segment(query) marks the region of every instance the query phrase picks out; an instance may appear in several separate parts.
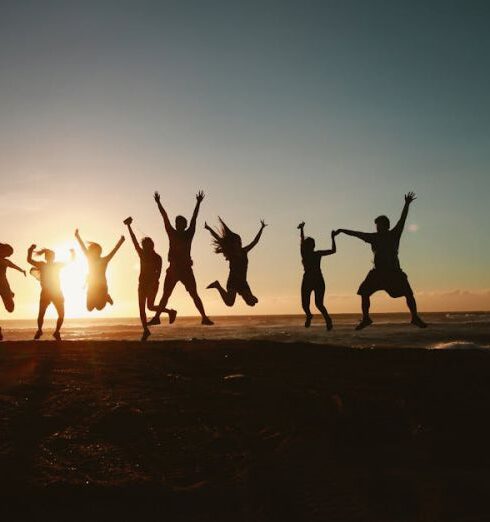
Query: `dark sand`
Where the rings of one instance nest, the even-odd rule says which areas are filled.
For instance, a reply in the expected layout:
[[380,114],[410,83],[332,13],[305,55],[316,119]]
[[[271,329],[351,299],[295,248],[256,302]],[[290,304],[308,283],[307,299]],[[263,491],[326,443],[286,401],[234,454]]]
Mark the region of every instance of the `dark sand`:
[[4,520],[80,520],[265,521],[485,521],[490,519],[490,353],[483,351],[435,351],[408,349],[355,350],[319,345],[224,341],[172,342],[142,344],[126,342],[3,343],[0,347],[0,510]]

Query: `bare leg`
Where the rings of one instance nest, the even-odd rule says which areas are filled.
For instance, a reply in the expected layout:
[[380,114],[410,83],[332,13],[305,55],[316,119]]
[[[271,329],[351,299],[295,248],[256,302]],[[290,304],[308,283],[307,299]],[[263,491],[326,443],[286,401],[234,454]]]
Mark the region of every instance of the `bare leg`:
[[56,325],[56,329],[53,335],[57,340],[61,340],[60,331],[61,328],[64,320],[64,302],[65,301],[61,300],[54,303],[56,309],[58,314],[58,317]]
[[363,316],[361,322],[357,325],[356,330],[359,330],[363,329],[372,324],[372,320],[371,320],[369,312],[370,310],[370,296],[368,295],[362,295],[361,297],[362,301],[361,306],[362,304],[362,310]]
[[167,272],[164,283],[163,295],[157,308],[154,316],[151,321],[146,324],[151,325],[156,325],[160,324],[160,316],[165,308],[178,280],[173,274]]
[[406,295],[406,299],[407,305],[410,311],[412,316],[411,323],[421,328],[426,328],[427,324],[420,318],[417,311],[417,307],[415,299],[413,295],[414,294]]
[[312,318],[313,317],[310,308],[310,301],[312,289],[303,281],[301,289],[301,295],[302,307],[304,311],[306,316],[305,325],[306,329],[310,327]]
[[315,295],[315,304],[318,309],[321,313],[324,319],[326,324],[327,330],[331,330],[333,326],[332,321],[324,304],[325,285],[324,283],[319,285],[314,289]]
[[193,300],[195,305],[199,312],[202,318],[202,324],[207,325],[212,325],[214,324],[206,315],[202,301],[198,294],[196,289],[192,290],[190,290],[189,293],[191,296]]
[[236,297],[236,291],[230,289],[226,290],[222,287],[218,280],[208,285],[207,289],[213,288],[217,289],[223,301],[227,306],[231,307],[235,303]]
[[[146,302],[146,306],[149,310],[154,312],[158,311],[158,307],[155,304],[156,295],[158,290],[158,285],[155,285],[155,288],[152,288],[147,294]],[[169,323],[171,324],[175,321],[177,314],[176,310],[165,308],[161,310],[161,313],[167,313],[169,316]],[[146,313],[145,315],[145,326],[146,324]]]
[[49,301],[48,301],[41,296],[40,300],[38,316],[37,321],[38,328],[36,333],[34,339],[39,339],[42,335],[43,331],[42,330],[44,319],[45,313],[47,308],[49,304]]

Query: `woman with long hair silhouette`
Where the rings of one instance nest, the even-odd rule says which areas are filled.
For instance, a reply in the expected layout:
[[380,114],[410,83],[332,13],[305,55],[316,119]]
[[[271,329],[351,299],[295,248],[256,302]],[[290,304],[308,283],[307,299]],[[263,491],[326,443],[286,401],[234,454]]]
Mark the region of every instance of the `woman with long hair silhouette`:
[[[140,318],[143,328],[143,333],[142,340],[146,340],[151,334],[151,332],[147,325],[147,321],[146,308],[152,311],[156,311],[155,300],[159,287],[159,282],[162,266],[162,258],[154,249],[154,243],[151,238],[145,237],[139,242],[132,228],[133,219],[129,217],[123,222],[127,227],[134,246],[140,260],[140,269],[138,289],[138,297]],[[169,323],[172,324],[175,320],[177,313],[175,310],[165,308],[161,310],[169,315]]]
[[314,293],[315,297],[315,304],[317,308],[321,313],[325,321],[327,330],[331,330],[333,326],[332,321],[324,304],[325,288],[325,283],[321,269],[321,258],[336,253],[336,246],[335,237],[338,233],[333,230],[331,235],[332,241],[332,248],[329,250],[315,250],[315,241],[313,238],[304,236],[304,229],[305,223],[303,222],[296,227],[300,230],[300,238],[301,242],[300,247],[304,273],[302,281],[301,290],[302,306],[306,316],[305,327],[310,327],[313,316],[310,310],[310,304],[311,294]]
[[242,240],[240,236],[231,230],[220,217],[220,230],[217,232],[205,222],[205,229],[212,234],[215,252],[223,255],[229,263],[229,274],[225,290],[217,280],[207,286],[208,289],[214,288],[218,291],[225,304],[230,307],[235,303],[237,294],[241,296],[247,305],[254,306],[258,303],[258,299],[253,294],[247,281],[248,259],[248,253],[257,245],[266,226],[265,222],[261,219],[261,226],[259,231],[253,241],[247,246],[242,246]]
[[[14,251],[11,245],[0,243],[0,296],[3,302],[5,308],[8,313],[12,313],[15,307],[14,300],[14,294],[11,289],[6,274],[7,268],[11,268],[20,272],[26,276],[26,271],[19,267],[9,260],[7,258],[11,256]],[[2,328],[0,326],[0,341],[3,340]]]
[[[42,329],[46,310],[50,304],[54,305],[58,314],[56,329],[52,336],[57,340],[61,340],[60,330],[64,320],[64,297],[62,291],[60,279],[60,271],[68,264],[56,262],[55,257],[55,253],[51,250],[45,248],[34,253],[39,256],[44,256],[45,261],[37,261],[33,259],[33,255],[36,245],[34,244],[29,247],[28,252],[27,262],[34,267],[29,272],[40,281],[41,286],[41,290],[37,323],[38,329],[33,339],[39,339],[43,333]],[[71,250],[71,261],[73,261],[75,256],[74,251]]]
[[102,248],[98,243],[90,242],[87,247],[81,237],[77,228],[75,232],[75,236],[83,252],[87,259],[89,271],[87,279],[87,308],[90,312],[95,309],[102,310],[108,303],[112,305],[113,301],[108,291],[106,272],[109,263],[126,239],[122,235],[117,243],[110,253],[106,256],[102,256]]

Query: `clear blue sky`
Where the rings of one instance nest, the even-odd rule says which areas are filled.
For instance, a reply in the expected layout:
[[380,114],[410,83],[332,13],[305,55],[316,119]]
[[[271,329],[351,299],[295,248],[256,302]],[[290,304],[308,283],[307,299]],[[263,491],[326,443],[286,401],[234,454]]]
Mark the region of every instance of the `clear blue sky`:
[[[124,231],[120,221],[130,213],[142,231],[154,237],[164,257],[168,246],[152,201],[152,190],[159,189],[170,213],[191,213],[197,188],[207,191],[200,222],[214,223],[219,214],[246,240],[254,235],[261,217],[269,223],[260,246],[251,254],[250,283],[262,301],[256,313],[299,312],[298,287],[301,275],[296,226],[302,219],[320,247],[328,245],[331,228],[373,229],[373,218],[382,212],[397,220],[406,190],[415,190],[420,197],[413,205],[400,256],[424,309],[490,308],[490,248],[488,239],[490,176],[490,6],[487,2],[307,1],[288,2],[180,1],[47,1],[0,2],[0,241],[11,242],[17,250],[12,259],[22,263],[30,242],[53,247],[71,241],[75,226],[108,248]],[[370,267],[371,253],[366,245],[342,236],[338,253],[324,264],[332,311],[357,310],[356,288]],[[129,242],[111,267],[118,306],[109,313],[126,315],[134,312],[135,257]],[[200,288],[216,278],[226,279],[226,263],[212,252],[205,230],[198,230],[193,253]],[[33,281],[10,277],[17,288],[19,316],[30,314],[38,289]],[[201,290],[211,313],[227,313],[214,294]],[[182,290],[174,302],[185,313],[195,312]],[[403,309],[403,302],[379,298],[378,309]],[[240,304],[234,311],[242,314],[250,310]]]

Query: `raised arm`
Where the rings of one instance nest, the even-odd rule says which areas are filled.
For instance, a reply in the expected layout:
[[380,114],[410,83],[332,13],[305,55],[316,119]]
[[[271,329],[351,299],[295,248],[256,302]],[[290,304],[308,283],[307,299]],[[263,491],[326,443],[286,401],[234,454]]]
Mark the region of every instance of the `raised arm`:
[[220,237],[213,228],[208,225],[205,221],[204,228],[209,231],[213,238],[218,241],[221,239]]
[[170,234],[175,231],[171,224],[166,211],[162,205],[161,202],[161,198],[159,192],[155,191],[154,195],[154,199],[157,204],[158,208],[163,219],[165,228],[167,232],[167,234]]
[[84,242],[81,237],[77,228],[75,231],[75,237],[77,240],[79,244],[84,255],[87,255],[87,251],[88,252]]
[[188,229],[193,234],[195,231],[196,223],[200,207],[201,204],[204,198],[204,193],[201,189],[196,195],[196,203],[190,223]]
[[375,234],[349,230],[347,229],[338,229],[336,235],[343,233],[350,236],[355,237],[369,243],[371,243],[372,239],[373,238]]
[[263,230],[267,225],[264,221],[265,220],[261,220],[261,226],[256,236],[252,242],[244,248],[246,252],[248,252],[255,247],[258,243],[261,237]]
[[112,259],[119,249],[124,242],[125,241],[125,237],[123,236],[121,236],[117,243],[110,253],[106,256],[106,259],[108,262]]
[[301,245],[303,245],[305,237],[304,234],[304,230],[305,222],[301,222],[298,226],[297,228],[300,230],[300,237]]
[[27,262],[36,268],[40,268],[40,267],[42,263],[37,261],[33,260],[32,255],[36,247],[36,245],[34,244],[30,246],[28,250]]
[[25,276],[26,276],[26,271],[19,267],[9,260],[7,259],[5,259],[6,266],[20,272]]
[[133,231],[131,226],[132,222],[132,218],[130,217],[123,222],[127,225],[130,236],[132,240],[134,246],[139,256],[141,256],[142,252],[142,249]]
[[399,220],[393,229],[393,230],[399,237],[402,234],[408,214],[409,209],[410,205],[416,198],[415,192],[408,192],[404,197],[405,201],[403,209]]
[[337,250],[336,247],[336,243],[335,238],[337,234],[338,236],[339,231],[332,231],[331,234],[332,246],[330,250],[321,250],[317,252],[322,256],[326,256],[335,254]]

